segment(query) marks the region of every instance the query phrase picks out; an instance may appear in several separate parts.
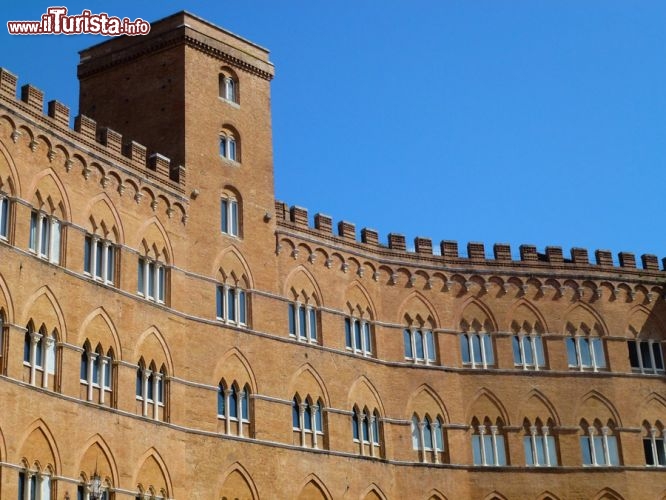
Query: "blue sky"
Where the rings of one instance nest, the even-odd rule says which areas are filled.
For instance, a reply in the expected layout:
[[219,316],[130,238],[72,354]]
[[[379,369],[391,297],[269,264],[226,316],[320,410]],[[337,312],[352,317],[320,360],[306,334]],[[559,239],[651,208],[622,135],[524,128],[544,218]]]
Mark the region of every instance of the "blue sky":
[[[343,220],[378,230],[383,242],[390,231],[405,234],[409,243],[417,236],[458,241],[463,252],[468,241],[484,241],[488,253],[495,242],[511,243],[515,254],[520,244],[563,246],[566,255],[573,246],[666,256],[666,233],[663,220],[666,156],[666,1],[561,0],[412,1],[402,0],[187,2],[166,1],[154,2],[66,2],[71,14],[84,10],[152,21],[184,8],[269,49],[277,71],[272,88],[276,198]],[[77,51],[99,41],[94,36],[9,36],[4,25],[6,20],[39,19],[51,2],[3,2],[0,65],[19,75],[19,84],[32,83],[46,92],[46,100],[57,99],[69,104],[74,115],[78,106]]]

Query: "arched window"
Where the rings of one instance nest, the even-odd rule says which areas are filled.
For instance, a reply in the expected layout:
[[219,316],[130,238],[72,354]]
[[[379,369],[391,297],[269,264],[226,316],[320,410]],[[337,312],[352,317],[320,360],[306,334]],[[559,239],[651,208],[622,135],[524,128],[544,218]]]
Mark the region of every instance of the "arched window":
[[644,426],[645,433],[643,439],[643,443],[646,465],[658,467],[666,467],[666,437],[663,424],[658,420],[653,426],[646,422],[645,421]]
[[18,499],[23,500],[27,499],[32,500],[47,500],[51,498],[52,490],[54,485],[52,478],[53,474],[50,466],[45,470],[39,470],[36,463],[33,468],[26,468],[19,471],[18,484]]
[[237,78],[233,75],[231,71],[226,71],[219,74],[219,96],[220,98],[233,103],[238,103],[238,82]]
[[136,377],[136,399],[140,405],[140,414],[145,417],[153,418],[155,420],[165,420],[168,414],[166,405],[167,399],[168,376],[166,368],[163,364],[158,371],[155,362],[151,362],[147,367],[142,357],[138,362]]
[[540,335],[536,333],[529,334],[523,332],[513,335],[512,341],[514,361],[514,366],[521,367],[525,370],[531,369],[538,370],[545,366],[545,359],[542,339]]
[[60,264],[61,246],[61,236],[62,224],[55,214],[50,214],[40,210],[33,210],[31,214],[30,225],[29,249],[41,258],[55,264]]
[[28,324],[24,337],[23,364],[29,371],[30,384],[53,389],[55,388],[53,381],[56,370],[56,352],[57,332],[55,328],[50,335],[43,324],[38,333],[35,331],[32,321]]
[[353,352],[353,353],[365,356],[372,356],[373,349],[372,346],[372,325],[366,320],[353,317],[347,317],[345,320],[345,341],[346,349]]
[[552,434],[552,421],[548,423],[551,425],[545,425],[538,419],[532,424],[526,418],[523,425],[524,433],[523,441],[526,460],[526,465],[531,466],[538,466],[553,467],[558,465],[556,443],[555,438]]
[[627,341],[629,355],[632,371],[645,374],[662,374],[665,372],[663,355],[661,343],[658,339],[633,339]]
[[315,305],[309,303],[303,304],[297,300],[293,303],[289,303],[288,308],[289,334],[293,337],[302,342],[314,343],[318,343],[318,313]]
[[[77,500],[92,500],[93,498],[92,492],[94,487],[99,490],[99,496],[95,497],[101,500],[111,500],[111,493],[109,492],[110,484],[106,481],[102,481],[99,477],[88,480],[82,475],[81,480],[77,487]],[[94,481],[99,481],[98,485],[94,485]]]
[[581,431],[580,442],[583,465],[590,466],[620,466],[619,450],[617,438],[614,434],[614,423],[609,421],[607,425],[602,425],[600,421],[596,420],[590,425],[583,419],[580,424]]
[[491,335],[486,332],[471,332],[469,333],[464,333],[460,335],[460,343],[463,365],[473,368],[487,368],[495,364],[493,348]]
[[323,404],[321,398],[316,401],[309,395],[302,401],[299,395],[295,395],[292,401],[292,428],[293,432],[299,434],[300,445],[304,447],[320,448],[323,444],[322,442],[324,437],[323,420]]
[[222,233],[231,236],[239,237],[240,233],[240,213],[238,200],[232,194],[226,194],[221,197],[221,206],[220,210],[221,216],[221,223],[220,228]]
[[218,419],[224,423],[224,433],[229,435],[250,436],[250,423],[251,419],[250,404],[251,390],[248,383],[241,389],[237,382],[233,382],[231,385],[227,386],[223,380],[218,384],[217,399],[217,409]]
[[381,418],[378,410],[371,411],[366,407],[361,411],[358,406],[354,406],[352,410],[352,429],[353,441],[358,444],[361,455],[368,455],[372,457],[379,457],[381,454],[381,435],[380,430]]
[[434,338],[431,330],[406,328],[403,333],[405,355],[405,359],[417,363],[421,363],[430,364],[436,362],[436,354]]
[[101,404],[111,404],[112,380],[113,350],[109,349],[105,354],[100,344],[94,352],[87,341],[83,347],[80,364],[80,382],[85,391],[85,396],[88,401],[95,401]]
[[8,239],[9,226],[10,208],[9,200],[6,193],[0,192],[0,239],[4,240]]
[[567,352],[568,366],[581,371],[586,370],[598,371],[600,369],[605,369],[606,365],[603,342],[599,336],[590,335],[590,332],[579,329],[572,336],[565,338]]
[[148,256],[140,256],[138,259],[138,265],[137,274],[138,280],[137,293],[147,299],[159,303],[164,303],[166,295],[167,268],[163,262]]
[[115,244],[109,239],[102,238],[95,234],[88,234],[85,236],[84,249],[84,273],[93,279],[110,285],[114,285],[116,281],[115,275],[116,265],[116,260],[118,252]]
[[472,424],[473,431],[472,440],[473,461],[474,465],[493,466],[507,466],[505,442],[502,420],[498,419],[494,424],[487,416],[481,424],[475,417]]
[[4,347],[3,339],[5,335],[5,322],[4,311],[0,307],[0,374],[2,370],[4,358]]
[[217,319],[228,324],[235,324],[241,326],[247,325],[247,313],[246,292],[241,288],[225,284],[217,286],[216,300],[217,304]]
[[416,413],[412,418],[411,425],[412,445],[414,450],[418,450],[420,461],[425,462],[440,463],[442,460],[442,454],[444,451],[444,443],[442,426],[444,422],[440,416],[434,419],[427,415],[422,421]]
[[240,152],[239,141],[237,135],[228,129],[224,129],[219,136],[219,154],[221,158],[235,162],[240,162]]

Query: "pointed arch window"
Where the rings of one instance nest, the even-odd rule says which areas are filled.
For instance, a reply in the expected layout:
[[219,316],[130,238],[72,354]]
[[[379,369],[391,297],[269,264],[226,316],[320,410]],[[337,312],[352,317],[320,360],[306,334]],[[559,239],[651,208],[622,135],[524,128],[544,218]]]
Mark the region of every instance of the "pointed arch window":
[[431,364],[436,362],[436,353],[433,332],[430,330],[410,328],[405,328],[403,332],[404,347],[405,353],[405,359],[417,363]]
[[498,420],[494,425],[487,417],[482,424],[475,420],[472,425],[473,430],[472,441],[473,461],[474,465],[491,466],[507,466],[505,441],[502,423]]
[[221,233],[237,237],[240,235],[239,210],[239,204],[236,198],[230,195],[226,195],[221,198],[221,206],[220,210],[221,216]]
[[217,285],[216,299],[217,307],[216,315],[217,319],[229,324],[235,324],[239,326],[247,326],[247,295],[245,290],[239,287],[230,286],[229,284]]
[[229,386],[222,380],[217,387],[217,414],[218,418],[223,424],[223,433],[228,435],[249,436],[250,432],[251,415],[250,406],[251,390],[249,384],[245,384],[242,389],[235,381]]
[[304,304],[298,301],[288,304],[288,312],[289,332],[290,336],[296,338],[299,342],[318,343],[318,313],[316,308],[312,305],[308,303]]
[[353,352],[353,353],[365,356],[372,356],[373,351],[372,344],[372,325],[366,320],[353,317],[347,317],[345,320],[345,341],[346,349]]
[[381,454],[381,437],[380,432],[381,418],[378,410],[372,411],[366,407],[362,410],[357,406],[354,406],[352,410],[352,433],[353,441],[358,444],[360,453],[363,456],[379,457]]
[[646,463],[645,465],[657,467],[666,467],[666,436],[664,432],[664,427],[659,421],[652,425],[651,425],[646,422],[644,424],[645,433],[643,439],[643,445]]
[[526,465],[530,466],[553,467],[558,465],[556,443],[555,437],[552,433],[552,425],[542,425],[542,422],[538,419],[532,424],[526,419],[524,423],[524,433],[523,442],[526,460]]
[[115,276],[117,252],[117,246],[110,240],[101,238],[97,235],[93,234],[86,234],[84,244],[84,273],[93,279],[113,286],[115,283]]
[[9,227],[10,207],[9,199],[5,193],[0,192],[0,239],[7,240],[8,238]]
[[665,374],[663,352],[660,340],[648,339],[633,339],[627,341],[629,357],[632,371],[645,374]]
[[412,445],[413,449],[419,451],[419,457],[421,462],[441,463],[444,450],[443,427],[443,421],[440,415],[433,419],[427,414],[424,419],[420,419],[418,415],[414,414],[411,421],[411,425]]
[[514,361],[514,365],[525,370],[538,370],[545,367],[545,358],[542,337],[535,333],[529,334],[520,332],[512,337],[512,342]]
[[37,210],[33,210],[31,214],[30,224],[29,247],[31,251],[41,258],[55,264],[60,264],[62,227],[61,221],[53,215]]
[[300,446],[318,448],[323,446],[324,431],[323,424],[323,411],[324,407],[321,398],[316,401],[309,395],[303,400],[296,394],[292,400],[292,430],[299,435]]
[[141,256],[138,258],[137,279],[137,293],[145,299],[159,303],[164,303],[166,294],[167,270],[165,264],[158,260],[153,259],[147,256]]
[[580,443],[583,465],[590,466],[620,466],[619,450],[617,437],[613,433],[614,424],[610,421],[608,425],[603,425],[596,419],[591,426],[584,420],[580,423],[581,430]]
[[55,329],[50,335],[43,324],[39,331],[35,331],[31,321],[27,326],[24,338],[23,363],[29,371],[29,379],[31,385],[40,386],[44,388],[52,388],[54,376],[56,372],[56,353],[57,333]]
[[110,348],[105,354],[100,344],[94,352],[87,341],[83,347],[80,363],[80,382],[85,391],[85,396],[88,401],[94,401],[103,404],[111,404],[111,399],[113,379],[112,377],[113,363],[113,352]]
[[166,404],[167,400],[168,374],[164,365],[158,370],[155,363],[152,361],[148,367],[142,357],[138,363],[136,375],[136,399],[139,405],[139,412],[142,416],[152,418],[155,420],[167,420],[168,413]]
[[35,470],[26,468],[18,472],[18,500],[51,500],[53,486],[52,475],[50,467],[45,471]]
[[495,364],[492,339],[491,335],[485,332],[479,333],[472,332],[470,333],[464,333],[460,335],[460,343],[463,365],[473,368],[481,368],[485,369]]
[[588,335],[583,331],[578,331],[576,334],[565,339],[566,345],[568,364],[569,368],[576,369],[581,371],[585,370],[598,371],[607,368],[605,357],[603,342],[601,338],[597,336]]

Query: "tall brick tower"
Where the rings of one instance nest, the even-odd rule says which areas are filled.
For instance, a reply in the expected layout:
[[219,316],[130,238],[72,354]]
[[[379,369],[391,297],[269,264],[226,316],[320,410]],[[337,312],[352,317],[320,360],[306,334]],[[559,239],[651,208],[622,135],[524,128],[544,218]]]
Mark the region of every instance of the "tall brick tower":
[[[209,274],[212,263],[205,256],[212,253],[205,250],[233,244],[238,248],[253,270],[261,271],[261,286],[274,290],[275,274],[266,265],[274,251],[274,196],[270,101],[270,82],[275,72],[267,50],[186,12],[179,12],[153,24],[149,35],[115,38],[82,51],[78,71],[80,83],[80,113],[97,121],[98,130],[108,127],[145,145],[149,155],[157,153],[170,159],[171,178],[187,175],[187,195],[191,195],[188,225],[188,233],[198,235],[197,248],[202,250],[200,258],[195,258],[198,272]],[[157,156],[163,166],[166,160]]]

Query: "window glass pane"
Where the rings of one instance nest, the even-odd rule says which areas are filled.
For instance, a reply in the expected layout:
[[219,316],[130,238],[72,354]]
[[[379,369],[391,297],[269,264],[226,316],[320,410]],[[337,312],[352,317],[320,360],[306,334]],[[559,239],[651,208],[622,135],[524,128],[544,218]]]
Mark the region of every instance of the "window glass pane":
[[487,434],[483,435],[483,444],[485,455],[486,465],[495,465],[492,441],[492,436]]
[[106,274],[105,279],[110,282],[114,282],[115,264],[115,247],[110,244],[107,248],[107,263]]
[[36,500],[37,484],[37,477],[36,475],[32,475],[29,480],[29,496],[30,500]]
[[157,393],[156,395],[158,403],[163,403],[164,401],[164,384],[165,374],[161,372],[160,376],[157,380]]
[[39,252],[41,254],[46,255],[48,250],[49,238],[49,232],[50,226],[46,217],[41,217],[40,220],[41,232],[41,236]]
[[481,446],[481,435],[472,435],[472,441],[473,461],[474,465],[483,465],[482,461]]
[[488,334],[483,334],[482,336],[484,348],[485,359],[487,364],[494,364],[494,355],[492,343],[492,337]]
[[603,342],[601,338],[592,338],[592,346],[594,350],[595,361],[597,368],[605,368],[606,366],[605,356],[603,346]]
[[84,272],[91,273],[91,260],[92,238],[86,235],[84,245]]
[[25,472],[19,472],[18,479],[18,500],[23,500],[25,496],[25,486],[26,476]]
[[597,465],[605,465],[606,463],[604,452],[603,437],[598,435],[593,437],[594,447],[594,452]]
[[99,357],[95,357],[93,354],[92,371],[92,379],[93,383],[98,384],[99,384]]
[[481,344],[480,336],[477,334],[470,334],[471,340],[472,353],[473,359],[475,363],[482,363],[482,359]]
[[229,414],[231,418],[237,418],[238,416],[237,397],[237,393],[234,387],[231,388],[231,393],[229,397]]
[[317,340],[317,331],[316,312],[313,308],[309,310],[310,336],[312,340]]
[[542,338],[541,336],[537,336],[532,338],[536,348],[536,360],[537,366],[545,366],[545,358]]
[[0,200],[0,236],[6,237],[8,228],[8,217],[9,213],[8,206],[8,201],[5,197]]
[[307,430],[311,431],[312,429],[312,420],[311,422],[312,415],[310,407],[306,403],[306,406],[304,412],[304,426],[305,430]]
[[522,340],[524,352],[525,362],[526,365],[530,366],[534,365],[534,358],[532,350],[532,346],[531,337],[526,335]]
[[422,334],[420,330],[418,330],[414,332],[413,331],[416,349],[416,355],[417,359],[424,359],[424,350],[423,339]]
[[471,359],[469,349],[469,343],[467,335],[464,334],[459,337],[460,338],[460,342],[461,354],[463,363],[470,363]]
[[379,442],[379,416],[375,414],[375,418],[372,424],[372,433],[373,443],[378,444]]
[[224,318],[224,290],[222,286],[217,286],[216,291],[216,317],[221,319]]
[[36,347],[35,365],[38,367],[42,367],[43,361],[43,360],[44,338],[42,336],[38,341]]
[[236,160],[236,143],[234,139],[230,138],[228,139],[229,153],[229,159],[234,160]]
[[583,367],[589,367],[592,365],[591,354],[591,348],[588,338],[578,337],[578,341],[580,348],[580,354],[581,362]]
[[359,429],[358,414],[354,411],[352,418],[352,427],[353,439],[359,439]]
[[315,421],[316,431],[318,432],[322,432],[323,430],[323,408],[321,404],[322,403],[318,403]]
[[640,355],[643,363],[643,367],[650,370],[653,368],[652,363],[649,343],[645,341],[639,342],[640,351]]
[[243,399],[242,400],[241,408],[242,414],[242,419],[246,421],[249,421],[249,398],[250,394],[249,391],[245,390]]
[[236,321],[236,294],[235,289],[231,288],[227,288],[227,317],[229,321]]
[[566,340],[567,357],[569,366],[578,366],[576,342],[574,337],[568,337]]
[[103,254],[104,248],[101,242],[97,242],[95,250],[96,255],[95,268],[95,277],[102,277],[103,258]]
[[30,332],[26,332],[25,336],[24,337],[24,354],[23,358],[24,362],[30,362],[31,344],[31,337]]
[[444,448],[443,444],[442,423],[438,421],[439,425],[435,426],[435,436],[436,446],[438,450],[443,450]]
[[664,364],[661,346],[659,342],[655,342],[651,344],[655,362],[655,368],[660,371],[664,371]]
[[51,498],[51,492],[50,477],[47,475],[43,475],[41,479],[41,491],[40,500],[47,500]]
[[147,383],[147,399],[152,400],[154,396],[154,374],[151,373],[148,378]]
[[301,305],[299,307],[299,335],[302,339],[306,337],[306,311],[305,306]]
[[608,445],[608,449],[610,458],[610,465],[615,466],[620,465],[619,458],[619,453],[616,436],[607,436]]
[[217,414],[220,416],[225,416],[225,401],[224,386],[220,385],[217,392]]
[[662,466],[666,466],[666,446],[664,437],[659,439],[656,439],[657,455],[658,460],[658,464]]
[[426,331],[425,334],[426,343],[427,351],[427,357],[429,361],[435,361],[436,358],[435,353],[434,337],[432,331]]
[[525,436],[523,439],[524,450],[526,459],[526,465],[535,465],[532,446],[532,441],[530,436]]
[[653,453],[652,442],[650,438],[643,438],[643,446],[646,463],[646,465],[656,465],[655,462]]
[[504,435],[497,435],[496,438],[497,449],[498,461],[496,465],[502,466],[506,465],[506,456],[504,439]]
[[405,357],[410,359],[413,358],[413,352],[411,338],[411,333],[409,330],[405,329],[403,333],[404,348],[405,352]]
[[352,348],[351,324],[351,322],[349,318],[345,318],[345,344],[347,348]]
[[513,352],[514,364],[519,365],[523,364],[522,363],[522,359],[520,351],[520,337],[518,336],[513,336],[512,339],[512,346]]
[[356,319],[353,321],[354,325],[354,340],[355,344],[354,348],[359,351],[362,347],[362,342],[361,331],[360,322]]
[[148,264],[148,297],[154,298],[155,290],[155,263],[152,262]]
[[113,362],[112,358],[108,358],[106,363],[104,365],[104,387],[110,389],[111,387],[111,378],[112,362]]
[[158,269],[158,294],[157,299],[163,302],[165,297],[165,283],[166,269],[160,266]]
[[228,201],[225,199],[221,199],[221,232],[225,233],[229,233],[228,206]]
[[369,442],[369,435],[368,420],[367,415],[363,415],[362,424],[362,431],[363,441]]
[[50,252],[50,261],[54,263],[60,263],[61,233],[61,224],[58,220],[53,220],[51,228],[51,236],[50,241],[51,245]]
[[418,420],[415,415],[412,419],[411,424],[412,446],[414,450],[420,449],[420,433]]
[[138,261],[137,274],[138,279],[137,282],[137,291],[141,293],[145,293],[144,286],[144,260],[140,257]]
[[554,436],[547,436],[546,438],[548,446],[548,454],[550,462],[550,466],[558,466],[556,445]]
[[637,349],[636,342],[632,340],[627,341],[630,363],[632,368],[640,368],[638,357],[638,353]]
[[295,308],[294,304],[289,304],[288,307],[288,316],[289,328],[289,332],[291,335],[295,335],[296,331],[295,330],[296,326],[295,321]]
[[370,331],[370,326],[367,322],[363,326],[365,343],[363,347],[365,352],[370,353],[372,352],[371,338]]
[[86,380],[87,382],[87,374],[88,358],[88,354],[85,350],[81,355],[80,366],[80,380]]
[[36,247],[37,243],[36,241],[37,235],[37,225],[38,217],[36,212],[32,212],[31,215],[30,225],[29,244],[29,248],[34,251],[36,251]]
[[239,234],[238,213],[238,205],[236,201],[231,201],[231,223],[230,234],[236,236]]
[[246,295],[245,291],[241,290],[239,292],[238,290],[239,310],[239,315],[240,313],[239,321],[242,325],[247,323],[246,318]]
[[225,157],[227,156],[226,150],[227,152],[226,143],[226,137],[222,136],[221,138],[220,136],[219,147],[219,152],[220,156]]
[[424,447],[427,449],[432,449],[433,444],[432,439],[432,427],[430,421],[426,419],[424,428],[423,433],[424,431]]
[[143,383],[142,370],[143,369],[139,368],[136,373],[136,377],[135,392],[136,396],[142,397],[143,395]]
[[45,345],[46,361],[46,369],[47,373],[51,374],[55,374],[55,349],[56,345],[55,342],[55,338],[52,338],[50,342],[43,341]]
[[300,429],[300,411],[299,406],[296,399],[294,398],[292,402],[292,427],[296,429]]

